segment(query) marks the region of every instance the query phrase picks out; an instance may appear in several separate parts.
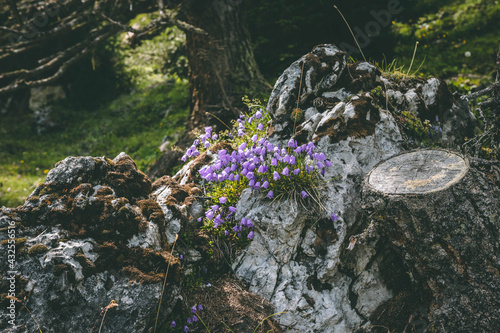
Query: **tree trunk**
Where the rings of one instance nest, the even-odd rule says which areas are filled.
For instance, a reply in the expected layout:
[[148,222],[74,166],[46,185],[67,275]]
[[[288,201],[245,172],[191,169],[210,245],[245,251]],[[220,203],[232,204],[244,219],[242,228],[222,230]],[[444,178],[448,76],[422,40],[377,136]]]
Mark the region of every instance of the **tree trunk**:
[[204,30],[208,35],[187,31],[186,38],[190,75],[189,75],[192,104],[191,111],[187,127],[188,131],[207,125],[214,125],[217,130],[224,130],[230,121],[238,116],[243,106],[240,98],[246,94],[253,96],[270,91],[270,87],[262,77],[255,61],[250,41],[250,36],[241,14],[242,7],[241,0],[190,0],[183,3],[183,16],[188,23]]
[[[471,162],[470,167],[467,160],[457,154],[442,150],[418,150],[401,154],[378,165],[367,176],[364,187],[364,198],[372,220],[380,233],[404,262],[417,289],[424,290],[432,296],[427,315],[428,324],[426,332],[497,332],[500,328],[500,188],[500,175],[495,162],[487,161],[483,163]],[[351,238],[352,246],[357,241]]]

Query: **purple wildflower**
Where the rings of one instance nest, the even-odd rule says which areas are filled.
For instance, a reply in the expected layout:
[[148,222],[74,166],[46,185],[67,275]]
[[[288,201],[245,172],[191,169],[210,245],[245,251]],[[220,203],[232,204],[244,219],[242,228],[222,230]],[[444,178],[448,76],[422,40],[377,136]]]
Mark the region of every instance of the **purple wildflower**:
[[236,212],[236,208],[232,206],[229,206],[228,209],[229,211],[235,213]]
[[335,222],[337,219],[338,221],[338,216],[334,213],[332,213],[331,216],[332,221]]
[[301,191],[301,194],[302,198],[305,198],[309,196],[309,194],[305,191]]
[[184,332],[189,332],[190,330],[188,326],[184,326]]
[[254,237],[254,231],[251,231],[248,235],[247,237],[252,240]]
[[171,329],[172,328],[175,328],[176,326],[175,320],[174,322],[173,320],[170,324]]
[[191,324],[192,320],[191,322],[191,317],[188,317],[187,322],[187,324]]
[[227,230],[225,230],[224,234],[225,232],[225,236],[228,236],[229,235],[229,231]]
[[195,313],[197,310],[197,308],[195,304],[191,309],[191,311],[190,309],[191,313]]
[[183,260],[183,256],[182,253],[179,257],[180,260]]
[[285,167],[281,173],[283,174],[281,175],[289,176],[289,171],[288,167]]
[[273,175],[273,179],[276,181],[280,179],[279,173],[276,171],[274,171]]
[[273,197],[273,192],[271,189],[267,194],[266,196],[267,198],[272,199]]
[[198,321],[198,319],[194,314],[192,317],[192,321],[193,323]]
[[262,186],[264,189],[268,189],[269,185],[269,183],[266,179],[262,185]]
[[204,310],[202,305],[200,303],[198,306],[198,310],[200,311]]
[[261,123],[257,126],[258,130],[262,131],[263,129],[263,124]]
[[227,198],[225,197],[220,197],[219,199],[219,203],[223,204],[227,202]]

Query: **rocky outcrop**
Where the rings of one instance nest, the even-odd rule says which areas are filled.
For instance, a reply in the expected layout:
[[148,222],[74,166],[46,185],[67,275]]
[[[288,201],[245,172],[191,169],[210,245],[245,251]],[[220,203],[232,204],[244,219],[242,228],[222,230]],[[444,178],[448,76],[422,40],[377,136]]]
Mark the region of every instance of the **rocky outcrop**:
[[[15,233],[16,253],[14,266],[9,268],[7,260],[2,260],[0,266],[1,272],[11,272],[1,278],[2,292],[0,301],[4,310],[11,301],[6,298],[11,276],[15,279],[15,296],[23,301],[34,315],[44,332],[75,332],[90,331],[95,324],[100,325],[102,318],[101,310],[114,300],[118,305],[107,312],[102,332],[150,332],[154,324],[165,272],[169,270],[159,324],[165,322],[176,303],[180,299],[179,278],[180,264],[178,259],[171,255],[165,231],[165,216],[160,205],[149,197],[152,182],[138,169],[130,157],[122,153],[113,160],[105,158],[81,157],[69,157],[59,163],[48,173],[46,181],[38,186],[23,205],[15,209],[4,209],[0,216],[1,229],[14,226]],[[11,318],[3,311],[0,320],[0,326],[3,332],[28,332],[37,331],[34,321],[20,303],[16,303],[16,326],[7,323]],[[2,233],[1,252],[6,254],[10,241],[9,234]]]
[[[274,117],[271,139],[286,142],[293,136],[300,144],[312,140],[333,164],[324,177],[331,180],[323,189],[323,207],[341,217],[336,220],[324,213],[308,214],[286,199],[277,206],[266,202],[244,191],[237,207],[237,213],[254,221],[255,239],[233,265],[236,275],[249,284],[249,289],[270,301],[278,312],[288,311],[277,318],[283,326],[302,332],[348,332],[382,322],[393,331],[403,331],[405,327],[421,331],[429,324],[418,311],[426,313],[427,296],[412,284],[400,257],[395,256],[377,234],[352,251],[348,250],[351,236],[367,228],[360,189],[363,177],[379,162],[409,147],[420,145],[419,140],[412,137],[407,122],[419,118],[421,125],[427,122],[434,126],[429,136],[437,144],[454,146],[460,144],[463,138],[472,134],[474,118],[465,104],[450,94],[444,82],[437,79],[410,78],[396,79],[384,75],[374,66],[365,62],[347,63],[344,53],[332,45],[322,45],[292,64],[278,80],[269,100],[268,109]],[[293,119],[297,114],[302,115],[301,119]]]
[[[435,78],[425,79],[413,77],[394,78],[390,74],[384,75],[374,66],[366,62],[347,63],[345,54],[333,45],[322,45],[289,66],[277,81],[270,97],[268,107],[276,119],[274,134],[281,138],[291,137],[295,125],[299,125],[295,135],[298,139],[318,141],[323,136],[329,136],[331,140],[338,141],[345,140],[350,137],[367,137],[374,134],[375,126],[382,117],[381,113],[391,113],[396,122],[403,126],[407,121],[401,111],[407,111],[423,122],[428,121],[433,127],[432,140],[442,145],[454,147],[461,143],[465,137],[473,137],[475,119],[467,105],[459,96],[452,96],[445,82]],[[298,105],[299,110],[303,111],[304,119],[296,123],[292,117],[292,112]],[[410,144],[414,144],[412,138],[402,133]],[[406,127],[402,126],[401,131],[405,133]],[[299,84],[302,76],[302,85]]]
[[[291,199],[268,201],[249,189],[244,190],[236,206],[236,221],[245,217],[253,222],[253,241],[235,257],[235,248],[224,244],[224,239],[203,231],[198,223],[204,215],[205,193],[199,171],[203,166],[217,162],[219,150],[233,150],[228,143],[216,142],[188,163],[173,177],[164,176],[152,183],[123,152],[113,160],[89,157],[69,157],[55,167],[21,207],[3,210],[0,216],[0,228],[15,226],[17,250],[16,296],[24,300],[46,332],[90,330],[104,307],[114,300],[119,304],[108,311],[102,331],[150,332],[154,324],[161,286],[166,270],[170,266],[160,319],[164,322],[180,297],[179,283],[181,265],[185,275],[199,282],[202,277],[196,273],[227,266],[230,260],[236,276],[247,285],[249,291],[265,299],[280,314],[275,316],[283,327],[300,332],[369,332],[383,326],[393,332],[439,330],[438,325],[453,317],[431,312],[440,307],[435,298],[446,293],[437,286],[423,283],[427,271],[406,256],[407,247],[396,242],[402,239],[421,239],[398,235],[395,229],[398,215],[391,211],[382,216],[377,200],[369,201],[362,191],[364,178],[375,165],[408,149],[430,144],[454,147],[473,134],[474,118],[463,100],[452,95],[443,81],[434,78],[394,77],[365,62],[348,63],[344,52],[332,45],[321,45],[291,65],[278,80],[269,100],[268,108],[272,119],[267,130],[269,142],[286,144],[292,137],[301,144],[312,141],[332,164],[325,172],[325,183],[317,187],[322,209],[304,209]],[[259,297],[242,292],[239,285],[233,290],[225,289],[221,282],[210,292],[224,299],[210,301],[216,313],[218,303],[225,302],[224,311],[243,314],[242,294],[258,303]],[[34,325],[28,313],[18,308],[18,330],[33,330]],[[245,318],[245,329],[270,309],[266,305]],[[177,248],[185,257],[181,263],[170,254],[178,236],[187,238]],[[471,207],[487,217],[488,209],[471,201]],[[194,299],[203,300],[207,294],[198,289],[191,293]],[[377,228],[385,216],[392,220],[387,229]],[[9,241],[3,233],[2,250],[7,249]],[[6,328],[8,316],[2,316],[0,329]],[[237,295],[239,302],[228,302],[227,295]],[[10,301],[5,293],[0,298],[3,307]],[[0,271],[10,271],[6,261],[2,261]],[[488,238],[488,249],[498,245]],[[2,288],[10,283],[6,276],[2,280]],[[226,276],[219,281],[232,281]]]

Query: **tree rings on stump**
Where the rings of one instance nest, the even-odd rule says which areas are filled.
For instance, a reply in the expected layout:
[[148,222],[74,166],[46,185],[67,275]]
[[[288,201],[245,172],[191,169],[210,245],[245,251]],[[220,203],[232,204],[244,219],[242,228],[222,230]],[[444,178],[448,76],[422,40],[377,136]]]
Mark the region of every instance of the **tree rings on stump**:
[[368,177],[368,182],[371,187],[377,191],[388,194],[422,194],[444,190],[462,179],[469,169],[469,164],[466,159],[455,153],[443,150],[434,150],[429,149],[408,152],[398,155],[377,165],[370,173]]

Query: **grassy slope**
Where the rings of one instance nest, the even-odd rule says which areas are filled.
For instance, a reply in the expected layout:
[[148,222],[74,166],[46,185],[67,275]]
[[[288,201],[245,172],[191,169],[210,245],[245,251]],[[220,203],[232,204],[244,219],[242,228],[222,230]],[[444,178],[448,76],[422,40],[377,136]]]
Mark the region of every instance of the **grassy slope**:
[[[39,182],[43,182],[48,171],[59,161],[68,156],[88,155],[114,157],[123,151],[130,155],[143,171],[161,155],[158,148],[165,136],[168,141],[175,143],[176,136],[183,130],[188,113],[188,81],[178,77],[186,77],[187,63],[183,53],[185,42],[185,34],[175,27],[170,27],[132,48],[127,41],[125,33],[109,40],[99,51],[106,53],[115,67],[115,71],[120,72],[125,85],[133,88],[132,92],[123,95],[103,105],[90,109],[77,107],[78,102],[69,99],[58,105],[54,105],[51,118],[60,126],[58,130],[38,136],[30,114],[16,114],[2,115],[0,126],[0,206],[12,207],[21,204]],[[129,23],[145,27],[152,19],[151,15],[141,14]]]
[[37,184],[43,181],[47,172],[57,162],[68,156],[90,155],[95,156],[106,156],[112,158],[123,150],[134,158],[140,169],[144,171],[159,155],[158,146],[166,135],[170,141],[182,130],[187,116],[187,82],[180,80],[174,80],[150,88],[139,90],[129,95],[123,96],[94,111],[77,110],[68,105],[56,105],[54,115],[64,127],[64,129],[39,136],[33,127],[30,114],[4,116],[0,125],[0,184],[0,206],[15,206],[23,202]]
[[[419,44],[413,70],[426,58],[420,70],[422,75],[439,76],[461,84],[479,84],[492,79],[492,75],[495,70],[495,55],[498,50],[500,25],[500,2],[489,0],[467,0],[463,1],[448,1],[439,8],[417,19],[406,22],[394,22],[393,29],[394,37],[400,40],[395,50],[395,57],[408,66],[411,60],[416,40]],[[464,82],[464,78],[468,78],[469,82]]]

